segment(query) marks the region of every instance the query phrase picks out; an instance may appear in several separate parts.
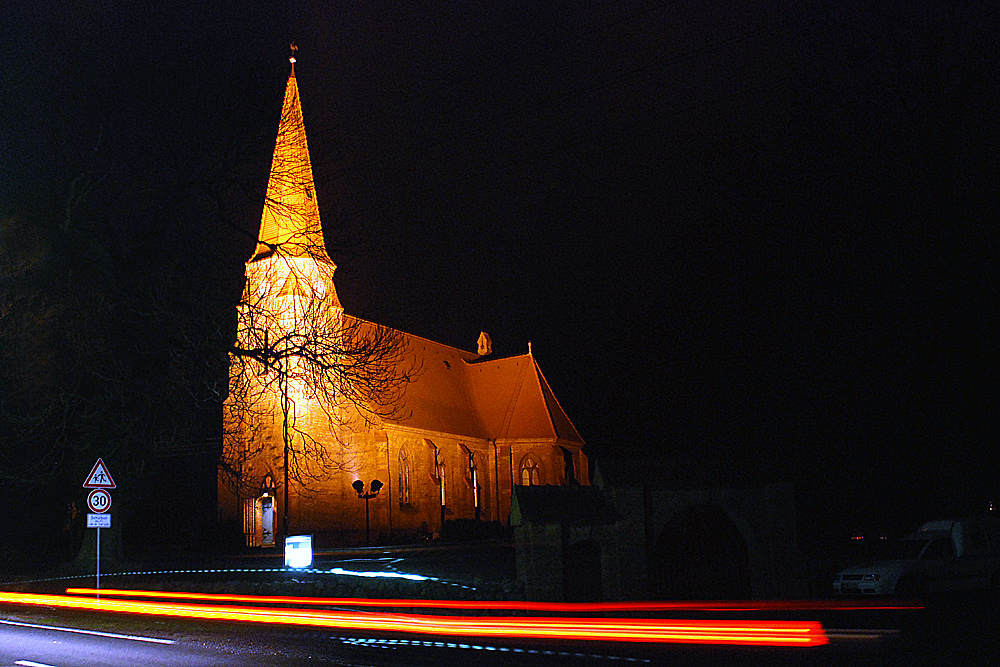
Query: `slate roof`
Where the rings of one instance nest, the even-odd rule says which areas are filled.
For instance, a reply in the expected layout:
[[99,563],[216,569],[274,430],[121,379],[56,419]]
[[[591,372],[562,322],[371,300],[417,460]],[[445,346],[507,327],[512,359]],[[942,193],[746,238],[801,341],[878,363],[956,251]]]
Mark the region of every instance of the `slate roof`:
[[480,439],[549,441],[582,446],[584,441],[560,405],[533,355],[527,354],[501,358],[486,357],[401,331],[407,344],[407,355],[419,369],[414,380],[407,386],[399,419],[389,421],[396,425]]

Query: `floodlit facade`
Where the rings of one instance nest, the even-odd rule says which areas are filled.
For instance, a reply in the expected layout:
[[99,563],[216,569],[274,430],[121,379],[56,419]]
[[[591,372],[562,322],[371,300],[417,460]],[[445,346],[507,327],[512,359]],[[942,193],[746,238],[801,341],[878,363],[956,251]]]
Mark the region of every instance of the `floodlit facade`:
[[[495,359],[488,334],[481,334],[473,353],[346,315],[336,293],[333,264],[325,246],[292,58],[257,247],[246,268],[246,284],[238,314],[237,353],[231,354],[229,395],[224,406],[224,450],[218,478],[220,517],[240,526],[249,546],[280,545],[285,535],[312,534],[317,547],[411,541],[446,533],[480,537],[488,526],[508,526],[514,486],[588,484],[588,460],[581,450],[583,441],[555,397],[530,350],[524,355]],[[371,482],[383,484],[376,495]]]

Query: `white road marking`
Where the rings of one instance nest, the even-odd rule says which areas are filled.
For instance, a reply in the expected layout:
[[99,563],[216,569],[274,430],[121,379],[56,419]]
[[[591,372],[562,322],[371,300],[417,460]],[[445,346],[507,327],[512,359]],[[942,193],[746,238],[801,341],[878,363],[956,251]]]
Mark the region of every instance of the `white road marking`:
[[13,621],[0,619],[0,624],[39,629],[75,633],[109,638],[122,639],[151,643],[164,644],[172,644],[177,643],[173,640],[104,632],[57,626],[52,626],[17,622]]
[[385,649],[390,649],[409,646],[435,648],[467,649],[487,651],[541,655],[557,655],[563,657],[578,657],[596,659],[605,659],[625,662],[650,663],[650,659],[644,659],[612,655],[606,655],[536,649],[501,647],[486,645],[472,645],[468,644],[425,640],[362,638],[331,636],[330,639],[338,640],[343,644]]
[[54,666],[27,660],[17,660],[14,664],[19,666],[26,667],[56,667]]

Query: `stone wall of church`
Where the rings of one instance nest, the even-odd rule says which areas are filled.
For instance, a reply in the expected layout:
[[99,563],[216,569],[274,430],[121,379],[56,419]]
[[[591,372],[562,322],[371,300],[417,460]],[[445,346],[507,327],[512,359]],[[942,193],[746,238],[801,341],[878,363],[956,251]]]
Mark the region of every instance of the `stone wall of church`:
[[[325,444],[323,455],[299,464],[305,474],[289,480],[287,534],[313,534],[316,548],[370,544],[407,543],[441,537],[443,526],[447,537],[477,537],[477,524],[509,525],[512,484],[563,485],[575,480],[586,485],[586,458],[580,451],[568,451],[549,442],[499,443],[399,427],[344,430],[340,437],[315,435],[329,430],[329,426],[302,412],[297,426]],[[227,520],[245,523],[243,505],[267,492],[274,500],[274,543],[281,545],[285,532],[283,435],[280,416],[263,425],[254,438],[266,447],[245,465],[243,498],[239,499],[219,480],[220,515]],[[374,479],[383,484],[377,496],[366,501],[360,498],[351,484],[360,479],[368,492]]]

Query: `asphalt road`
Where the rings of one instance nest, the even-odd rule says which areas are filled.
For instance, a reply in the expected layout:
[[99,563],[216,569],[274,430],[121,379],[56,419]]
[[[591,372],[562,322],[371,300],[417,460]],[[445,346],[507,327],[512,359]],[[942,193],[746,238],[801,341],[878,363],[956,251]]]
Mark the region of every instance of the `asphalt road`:
[[34,667],[137,666],[143,667],[213,665],[277,666],[306,664],[411,667],[450,665],[626,666],[633,665],[803,665],[996,665],[1000,626],[992,607],[963,601],[935,606],[926,612],[907,616],[840,613],[821,619],[831,638],[831,645],[816,648],[789,649],[581,642],[526,642],[515,640],[489,640],[289,628],[218,622],[122,616],[51,609],[27,610],[12,606],[0,606],[0,666]]
[[8,618],[0,620],[0,665],[71,667],[96,667],[112,665],[141,665],[145,667],[172,666],[178,667],[201,665],[242,665],[248,663],[237,656],[228,656],[195,643],[123,633],[109,633],[88,629],[85,623],[71,623],[59,624],[48,618],[37,623],[29,619],[17,621]]
[[113,616],[55,609],[31,610],[0,608],[0,666],[17,665],[23,667],[170,666],[221,665],[275,666],[313,664],[392,666],[470,665],[649,664],[641,646],[597,645],[586,643],[530,644],[513,641],[488,642],[453,638],[346,633],[296,628],[266,628],[242,624]]
[[333,633],[326,631],[248,629],[219,624],[165,623],[158,629],[139,619],[130,632],[96,630],[103,625],[100,620],[79,615],[48,612],[41,619],[29,614],[17,614],[17,620],[7,613],[0,620],[0,666],[43,667],[173,666],[178,667],[217,665],[275,666],[313,664],[392,666],[475,665],[649,664],[649,660],[633,647],[581,645],[539,646],[520,645],[515,642],[487,643],[435,637],[383,637]]

